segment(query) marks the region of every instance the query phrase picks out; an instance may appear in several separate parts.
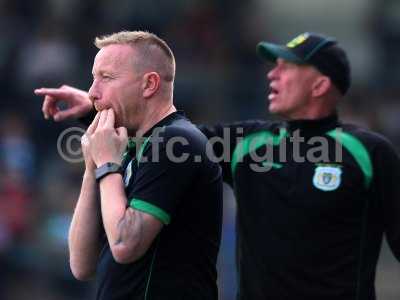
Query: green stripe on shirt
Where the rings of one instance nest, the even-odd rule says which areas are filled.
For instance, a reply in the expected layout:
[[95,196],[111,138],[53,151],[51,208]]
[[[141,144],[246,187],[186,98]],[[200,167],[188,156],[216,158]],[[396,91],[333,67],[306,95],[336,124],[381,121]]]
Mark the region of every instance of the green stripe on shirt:
[[262,131],[251,134],[247,136],[237,144],[233,152],[232,156],[231,167],[232,175],[233,177],[238,162],[242,162],[244,157],[245,156],[263,146],[269,144],[275,145],[279,145],[282,139],[287,136],[287,130],[281,127],[279,135],[274,135],[268,131]]
[[369,154],[366,148],[359,139],[354,136],[350,134],[337,129],[327,132],[327,134],[343,145],[350,153],[356,161],[362,171],[364,175],[365,180],[364,181],[366,189],[369,187],[373,177],[373,169],[371,159]]
[[148,202],[139,199],[133,198],[130,202],[130,207],[137,210],[147,213],[155,217],[160,220],[163,224],[167,225],[170,223],[171,219],[170,215],[160,208]]

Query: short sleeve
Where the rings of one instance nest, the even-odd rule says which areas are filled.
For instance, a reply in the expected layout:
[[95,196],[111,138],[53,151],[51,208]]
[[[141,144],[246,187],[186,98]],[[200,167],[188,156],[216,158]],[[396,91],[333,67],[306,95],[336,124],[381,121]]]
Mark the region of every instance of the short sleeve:
[[173,219],[173,217],[181,201],[184,201],[183,196],[188,194],[187,190],[189,189],[195,180],[199,165],[193,163],[194,152],[193,149],[193,143],[184,143],[178,140],[173,143],[162,143],[159,148],[152,145],[145,151],[141,161],[135,173],[134,180],[130,183],[131,187],[128,196],[128,202],[131,207],[137,210],[145,212],[157,218],[164,224],[169,224]]

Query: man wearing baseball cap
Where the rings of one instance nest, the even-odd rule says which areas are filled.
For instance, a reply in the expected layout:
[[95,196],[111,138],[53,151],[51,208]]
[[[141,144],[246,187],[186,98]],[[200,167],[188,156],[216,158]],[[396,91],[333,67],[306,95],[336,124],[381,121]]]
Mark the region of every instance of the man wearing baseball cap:
[[329,77],[338,90],[344,95],[350,87],[350,66],[345,52],[342,48],[338,46],[336,39],[313,33],[303,33],[295,38],[284,46],[261,41],[257,46],[257,51],[260,56],[269,61],[275,61],[280,58],[292,63],[300,65],[310,65],[314,67],[321,73]]
[[[284,118],[283,122],[251,121],[209,127],[202,130],[208,138],[224,136],[224,128],[229,128],[231,135],[231,162],[223,164],[224,176],[231,184],[234,189],[238,205],[237,218],[237,259],[239,271],[239,286],[238,299],[341,300],[375,300],[375,271],[384,232],[395,256],[400,260],[400,191],[398,182],[400,178],[400,160],[392,145],[382,136],[359,127],[340,122],[337,111],[337,106],[351,86],[350,66],[346,54],[334,38],[314,33],[303,33],[284,45],[262,42],[257,45],[257,53],[265,60],[276,64],[267,74],[269,84],[268,107],[269,111]],[[221,148],[215,145],[216,156],[221,154]],[[238,132],[243,132],[241,141],[237,142]]]
[[[374,278],[382,240],[384,233],[394,254],[400,260],[400,184],[400,159],[390,142],[380,135],[354,125],[343,124],[339,119],[336,107],[351,86],[350,65],[345,52],[333,38],[313,33],[302,33],[284,46],[261,41],[256,49],[262,59],[276,63],[267,75],[269,87],[268,110],[284,119],[280,122],[262,121],[249,121],[201,128],[208,138],[226,138],[227,129],[230,134],[230,157],[221,162],[225,179],[234,189],[238,205],[237,218],[237,256],[239,280],[238,299],[249,300],[271,299],[308,300],[375,300]],[[69,95],[63,99],[70,102],[75,111],[67,110],[66,115],[80,117],[91,109],[82,92],[67,88]],[[38,94],[47,95],[43,108],[45,114],[52,116],[52,107],[58,100],[58,95],[42,92]],[[218,158],[224,153],[224,145],[214,143],[214,152]]]

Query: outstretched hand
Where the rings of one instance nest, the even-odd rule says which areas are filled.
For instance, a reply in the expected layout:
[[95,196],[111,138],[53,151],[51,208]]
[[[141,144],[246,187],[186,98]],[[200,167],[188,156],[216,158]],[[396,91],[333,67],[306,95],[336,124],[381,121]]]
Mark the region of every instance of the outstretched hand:
[[[87,92],[67,85],[63,85],[58,88],[43,88],[35,89],[34,93],[39,96],[44,96],[44,99],[42,107],[42,111],[45,119],[53,118],[55,122],[56,121],[61,121],[69,119],[76,119],[82,117],[90,112],[94,108],[88,96]],[[67,108],[61,111],[58,105],[61,102],[66,102]]]

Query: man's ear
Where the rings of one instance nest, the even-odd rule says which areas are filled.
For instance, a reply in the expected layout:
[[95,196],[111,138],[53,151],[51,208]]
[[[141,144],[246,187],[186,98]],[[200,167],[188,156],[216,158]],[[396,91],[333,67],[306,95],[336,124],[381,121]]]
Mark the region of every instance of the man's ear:
[[144,73],[142,86],[143,92],[143,97],[145,98],[149,98],[151,97],[159,90],[160,86],[160,77],[158,73],[156,72],[150,72],[145,74]]
[[332,84],[331,80],[329,77],[325,76],[318,76],[315,80],[312,87],[312,96],[316,98],[318,98],[322,96],[328,92]]

